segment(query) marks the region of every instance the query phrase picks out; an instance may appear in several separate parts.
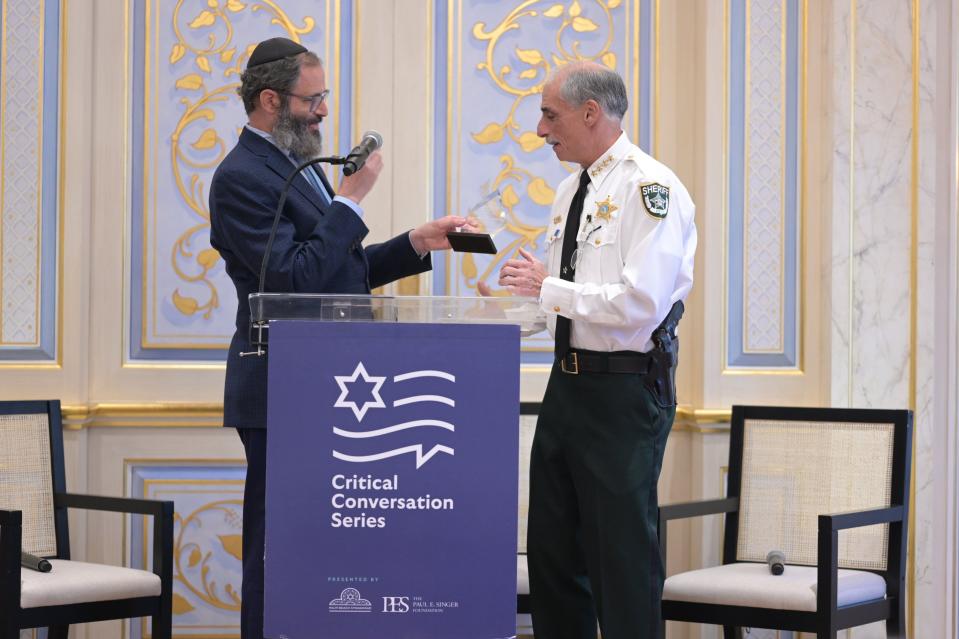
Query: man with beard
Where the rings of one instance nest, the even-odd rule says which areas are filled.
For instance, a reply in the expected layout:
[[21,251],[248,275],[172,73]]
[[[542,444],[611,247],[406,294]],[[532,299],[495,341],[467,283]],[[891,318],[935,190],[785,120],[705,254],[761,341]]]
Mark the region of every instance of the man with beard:
[[[224,425],[237,428],[248,462],[244,500],[241,635],[244,639],[263,638],[264,501],[266,468],[267,357],[240,357],[240,353],[252,350],[248,339],[249,315],[248,295],[258,289],[259,272],[283,184],[296,165],[321,154],[320,123],[328,113],[324,70],[318,56],[287,38],[274,38],[260,43],[252,52],[238,90],[249,119],[235,148],[224,158],[213,178],[210,191],[211,245],[219,251],[238,294],[236,330],[228,352],[224,402]],[[449,249],[446,233],[460,227],[471,230],[465,218],[449,216],[426,223],[383,243],[364,247],[362,241],[368,233],[360,203],[375,183],[383,164],[380,153],[372,154],[362,169],[343,179],[336,195],[322,172],[308,167],[292,183],[267,264],[265,289],[270,292],[369,294],[372,288],[431,269],[430,251]]]

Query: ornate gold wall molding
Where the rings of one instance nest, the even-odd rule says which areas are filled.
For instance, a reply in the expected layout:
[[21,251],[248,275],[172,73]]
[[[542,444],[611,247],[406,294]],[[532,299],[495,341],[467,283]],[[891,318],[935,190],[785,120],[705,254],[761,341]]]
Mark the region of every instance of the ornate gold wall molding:
[[64,428],[68,430],[81,430],[86,428],[117,427],[163,427],[167,428],[188,427],[222,427],[223,403],[194,403],[158,402],[156,403],[102,403],[67,405],[62,408]]

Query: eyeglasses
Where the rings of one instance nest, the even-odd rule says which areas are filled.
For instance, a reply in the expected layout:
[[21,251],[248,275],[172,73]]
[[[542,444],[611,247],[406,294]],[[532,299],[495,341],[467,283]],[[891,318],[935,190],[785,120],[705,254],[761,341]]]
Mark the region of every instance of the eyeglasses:
[[326,89],[317,94],[308,96],[302,96],[291,93],[279,91],[277,92],[284,95],[302,100],[305,102],[309,102],[309,109],[311,112],[317,110],[323,103],[330,93],[330,89]]

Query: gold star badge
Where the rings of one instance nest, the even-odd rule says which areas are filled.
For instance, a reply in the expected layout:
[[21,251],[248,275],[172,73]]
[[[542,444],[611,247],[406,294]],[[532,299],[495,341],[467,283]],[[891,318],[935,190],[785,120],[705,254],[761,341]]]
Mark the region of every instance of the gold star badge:
[[562,221],[562,217],[558,215],[559,216],[555,216],[552,220],[553,224],[558,224]]
[[610,220],[614,211],[619,210],[617,206],[611,202],[611,198],[609,195],[603,202],[596,202],[597,209],[594,215],[596,219]]

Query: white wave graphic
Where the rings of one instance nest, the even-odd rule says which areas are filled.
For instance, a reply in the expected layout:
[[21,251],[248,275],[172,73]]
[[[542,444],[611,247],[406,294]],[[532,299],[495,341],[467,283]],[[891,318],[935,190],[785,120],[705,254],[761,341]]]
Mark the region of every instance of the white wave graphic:
[[358,456],[348,455],[339,452],[335,450],[332,451],[333,457],[342,461],[353,463],[365,463],[377,461],[410,453],[415,453],[416,457],[416,468],[418,469],[438,453],[442,452],[454,456],[454,449],[441,445],[437,445],[432,448],[428,452],[424,453],[422,444],[416,444],[374,454]]
[[407,373],[397,375],[393,377],[393,381],[396,382],[406,381],[410,379],[429,377],[433,377],[443,379],[455,383],[456,379],[454,375],[443,371],[423,369],[425,370],[412,371]]
[[378,429],[367,431],[351,431],[335,427],[333,428],[333,432],[341,437],[354,438],[369,438],[376,437],[404,430],[421,427],[436,427],[455,432],[455,426],[451,423],[439,420],[427,420],[416,420],[402,423]]
[[444,396],[436,395],[419,395],[405,398],[401,398],[393,401],[393,407],[397,407],[415,403],[426,402],[434,402],[444,404],[455,408],[455,400]]

